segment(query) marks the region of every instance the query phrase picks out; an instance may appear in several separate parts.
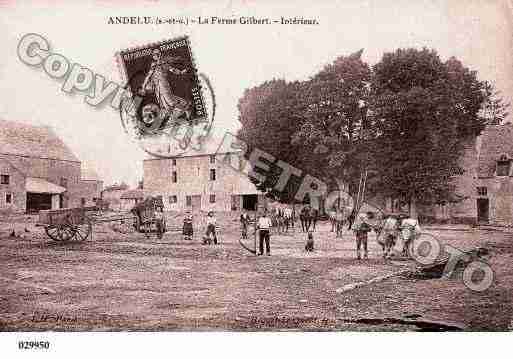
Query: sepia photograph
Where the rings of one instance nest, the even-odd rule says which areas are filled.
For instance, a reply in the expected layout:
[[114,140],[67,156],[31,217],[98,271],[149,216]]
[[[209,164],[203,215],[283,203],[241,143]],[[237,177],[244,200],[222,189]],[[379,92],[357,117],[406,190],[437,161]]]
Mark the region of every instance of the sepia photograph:
[[190,1],[14,1],[0,0],[0,221],[0,351],[13,358],[28,352],[61,357],[178,355],[227,357],[362,355],[412,356],[451,355],[479,357],[501,354],[513,330],[513,14],[512,0],[426,0],[256,1],[248,0]]

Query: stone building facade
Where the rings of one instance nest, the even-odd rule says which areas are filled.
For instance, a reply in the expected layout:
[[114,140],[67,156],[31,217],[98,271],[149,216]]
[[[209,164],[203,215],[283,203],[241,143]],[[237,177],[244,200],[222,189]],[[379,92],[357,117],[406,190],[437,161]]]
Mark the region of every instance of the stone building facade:
[[419,206],[418,210],[420,219],[426,221],[479,224],[485,223],[503,225],[513,225],[513,171],[512,167],[513,155],[513,124],[487,126],[479,137],[467,140],[464,153],[461,159],[461,165],[465,170],[464,174],[453,179],[456,186],[456,193],[464,199],[458,202],[434,206]]
[[[1,171],[0,175],[5,183],[0,186],[2,192],[0,200],[0,209],[16,212],[30,212],[42,209],[52,209],[68,207],[78,207],[82,205],[82,199],[85,193],[89,194],[81,178],[81,162],[55,133],[51,128],[28,125],[23,123],[1,120],[0,125],[0,155]],[[11,203],[7,202],[11,190]]]
[[480,137],[479,150],[479,159],[477,167],[477,175],[478,179],[474,195],[476,202],[476,217],[479,222],[506,225],[513,225],[513,172],[512,168],[513,154],[513,124],[508,123],[504,125],[488,126]]
[[204,145],[200,151],[191,149],[184,153],[170,158],[150,158],[143,161],[144,176],[144,192],[146,196],[162,196],[166,210],[177,211],[191,210],[196,211],[218,211],[222,212],[246,210],[255,210],[264,199],[247,177],[222,162],[227,159],[237,161],[241,156],[240,151],[226,152],[217,152],[219,143],[212,141]]

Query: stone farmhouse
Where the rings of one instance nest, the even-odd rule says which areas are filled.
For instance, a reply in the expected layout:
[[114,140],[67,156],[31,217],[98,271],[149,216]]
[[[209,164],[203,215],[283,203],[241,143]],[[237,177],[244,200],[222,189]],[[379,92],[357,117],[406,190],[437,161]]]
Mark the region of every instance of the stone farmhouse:
[[33,126],[17,122],[0,120],[0,210],[4,211],[21,213],[28,212],[36,212],[42,209],[52,209],[83,206],[92,204],[96,198],[99,198],[102,184],[98,179],[83,179],[80,161],[50,127]]
[[129,186],[124,183],[119,184],[115,184],[108,186],[103,189],[101,197],[103,202],[105,202],[107,206],[110,210],[119,211],[123,210],[123,205],[121,197],[125,192],[129,190]]
[[123,192],[123,193],[120,197],[120,205],[122,210],[127,211],[133,208],[136,204],[144,199],[144,193],[142,189],[133,189],[135,190],[130,190]]
[[246,210],[255,210],[259,204],[264,202],[264,197],[247,177],[222,162],[228,158],[236,162],[241,156],[241,152],[235,149],[231,152],[217,152],[221,141],[211,140],[204,144],[200,151],[189,149],[184,153],[168,158],[149,158],[143,161],[144,179],[144,192],[146,196],[162,196],[166,210],[177,211],[207,211],[211,210],[223,212]]
[[513,172],[512,168],[513,154],[513,124],[487,126],[479,137],[467,140],[466,148],[461,160],[461,166],[467,171],[461,176],[455,177],[456,193],[464,199],[460,201],[436,206],[419,206],[419,218],[430,221],[439,221],[469,223],[473,224],[482,223],[505,225],[513,225]]

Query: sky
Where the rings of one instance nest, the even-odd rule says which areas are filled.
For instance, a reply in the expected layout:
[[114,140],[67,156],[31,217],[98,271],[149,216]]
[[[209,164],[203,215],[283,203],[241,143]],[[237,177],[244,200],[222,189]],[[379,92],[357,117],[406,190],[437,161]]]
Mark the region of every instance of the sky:
[[[137,143],[123,132],[118,112],[108,106],[94,108],[84,102],[85,93],[66,94],[61,91],[62,81],[51,78],[39,67],[31,67],[21,62],[17,55],[17,47],[22,36],[28,33],[41,34],[50,42],[51,50],[104,76],[108,79],[122,84],[114,53],[120,50],[186,35],[190,36],[192,51],[198,71],[209,76],[214,89],[217,105],[215,132],[220,135],[226,131],[236,131],[239,126],[237,104],[245,89],[274,78],[283,78],[290,81],[306,79],[340,56],[364,49],[362,59],[372,65],[379,61],[383,53],[406,47],[435,48],[443,60],[455,55],[465,66],[477,71],[480,79],[493,82],[507,102],[513,101],[513,0],[463,0],[441,1],[432,0],[356,1],[187,1],[66,1],[27,1],[22,4],[0,0],[0,119],[51,126],[87,167],[94,168],[106,185],[122,181],[134,186],[142,176],[142,161],[146,156]],[[319,25],[117,25],[107,24],[110,16],[147,16],[234,17],[247,16],[281,18],[298,17],[317,18]]]

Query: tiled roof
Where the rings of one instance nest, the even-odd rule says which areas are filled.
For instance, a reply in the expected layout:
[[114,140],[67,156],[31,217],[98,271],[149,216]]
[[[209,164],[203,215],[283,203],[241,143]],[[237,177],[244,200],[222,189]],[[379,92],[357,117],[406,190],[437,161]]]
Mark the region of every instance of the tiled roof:
[[134,189],[136,190],[130,190],[123,193],[120,197],[120,199],[143,199],[144,197],[143,190],[139,189]]
[[30,125],[19,122],[0,120],[0,154],[7,154],[22,155],[24,156],[46,158],[79,162],[79,160],[59,137],[53,131],[50,127],[43,127]]
[[108,186],[104,188],[104,192],[114,191],[121,190],[128,190],[129,186],[127,184],[123,183],[121,184],[115,184]]
[[506,155],[508,158],[513,159],[513,125],[508,123],[509,124],[489,126],[482,132],[480,142],[481,140],[478,168],[478,177],[483,178],[495,176],[496,164],[501,155]]

